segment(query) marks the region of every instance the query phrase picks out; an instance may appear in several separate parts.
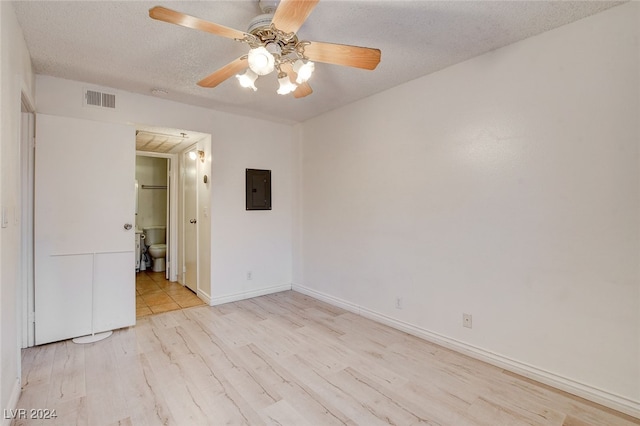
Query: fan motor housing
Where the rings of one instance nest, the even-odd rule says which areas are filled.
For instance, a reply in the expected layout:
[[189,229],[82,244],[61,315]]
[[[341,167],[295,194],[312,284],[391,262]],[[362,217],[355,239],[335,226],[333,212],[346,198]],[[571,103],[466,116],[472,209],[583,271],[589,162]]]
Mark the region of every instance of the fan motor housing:
[[272,19],[274,15],[271,13],[262,14],[257,16],[253,18],[249,24],[247,32],[256,36],[256,32],[262,29],[267,29],[271,25]]
[[263,46],[267,46],[271,44],[278,45],[283,54],[285,54],[294,51],[298,42],[297,36],[293,33],[286,34],[274,27],[272,23],[273,14],[261,14],[252,19],[249,25],[247,32],[256,37]]

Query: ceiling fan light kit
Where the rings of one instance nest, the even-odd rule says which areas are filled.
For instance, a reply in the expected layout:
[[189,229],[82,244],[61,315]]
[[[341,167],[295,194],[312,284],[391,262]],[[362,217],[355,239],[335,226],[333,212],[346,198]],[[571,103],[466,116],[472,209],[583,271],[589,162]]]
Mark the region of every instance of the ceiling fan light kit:
[[240,86],[246,88],[250,88],[254,91],[258,90],[255,85],[255,82],[258,77],[259,76],[248,67],[244,74],[239,74],[235,76],[239,81]]
[[253,72],[259,76],[264,76],[274,71],[276,63],[274,55],[270,52],[263,46],[259,46],[250,50],[248,56],[248,61],[249,67]]
[[251,21],[248,32],[243,32],[194,17],[159,6],[150,9],[149,14],[151,18],[233,39],[248,44],[250,48],[248,54],[240,57],[201,80],[198,85],[212,89],[235,74],[241,87],[257,90],[255,83],[257,78],[277,71],[279,86],[277,93],[283,95],[291,93],[297,98],[305,97],[313,92],[307,82],[316,68],[313,61],[371,70],[375,69],[380,61],[381,53],[379,49],[320,42],[299,41],[296,33],[320,0],[258,0],[259,5],[264,14],[258,16]]
[[306,61],[302,59],[298,59],[293,65],[293,71],[297,74],[296,83],[300,84],[308,81],[315,69],[315,64],[310,61]]
[[278,74],[279,87],[277,93],[281,95],[285,95],[290,93],[296,90],[298,86],[296,84],[292,83],[289,77],[286,73],[282,72]]

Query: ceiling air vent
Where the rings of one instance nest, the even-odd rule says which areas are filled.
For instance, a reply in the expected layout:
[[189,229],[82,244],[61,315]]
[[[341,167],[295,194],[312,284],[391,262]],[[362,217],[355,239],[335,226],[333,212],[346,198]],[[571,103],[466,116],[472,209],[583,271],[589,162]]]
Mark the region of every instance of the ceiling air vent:
[[115,94],[95,90],[85,89],[84,94],[84,105],[87,106],[108,108],[115,109],[115,102],[116,98]]

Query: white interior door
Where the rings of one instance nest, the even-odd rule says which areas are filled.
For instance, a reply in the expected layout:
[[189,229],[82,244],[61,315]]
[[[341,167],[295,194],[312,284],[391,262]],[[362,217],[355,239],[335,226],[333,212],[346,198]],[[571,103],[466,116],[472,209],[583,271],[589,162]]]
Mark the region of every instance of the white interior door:
[[[197,165],[198,159],[193,160],[189,157],[189,153],[186,153],[184,159],[185,166],[184,181],[184,213],[183,217],[184,241],[185,284],[188,288],[197,293],[197,240],[198,236],[197,229]],[[195,148],[189,152],[197,153]]]
[[171,176],[172,160],[167,157],[167,167],[166,171],[167,175],[166,216],[166,231],[165,235],[167,248],[165,262],[166,267],[165,270],[165,279],[170,281],[173,270],[173,259],[171,247],[172,247],[173,243],[171,236],[173,232],[172,227],[173,220],[171,216],[172,208],[171,210],[172,187]]
[[135,203],[135,129],[131,126],[38,114],[36,118],[35,199],[34,217],[36,345],[129,326],[135,324],[135,273],[134,262],[135,236],[133,227]]

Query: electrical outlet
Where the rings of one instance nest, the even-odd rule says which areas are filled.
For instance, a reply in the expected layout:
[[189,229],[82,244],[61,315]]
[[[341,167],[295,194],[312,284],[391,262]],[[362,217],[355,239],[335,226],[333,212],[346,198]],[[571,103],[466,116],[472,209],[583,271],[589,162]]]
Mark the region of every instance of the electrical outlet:
[[252,271],[247,271],[246,278],[248,280],[252,280]]
[[463,313],[463,327],[470,328],[472,328],[472,315],[470,314]]
[[396,309],[402,309],[403,307],[403,302],[401,297],[396,297]]

